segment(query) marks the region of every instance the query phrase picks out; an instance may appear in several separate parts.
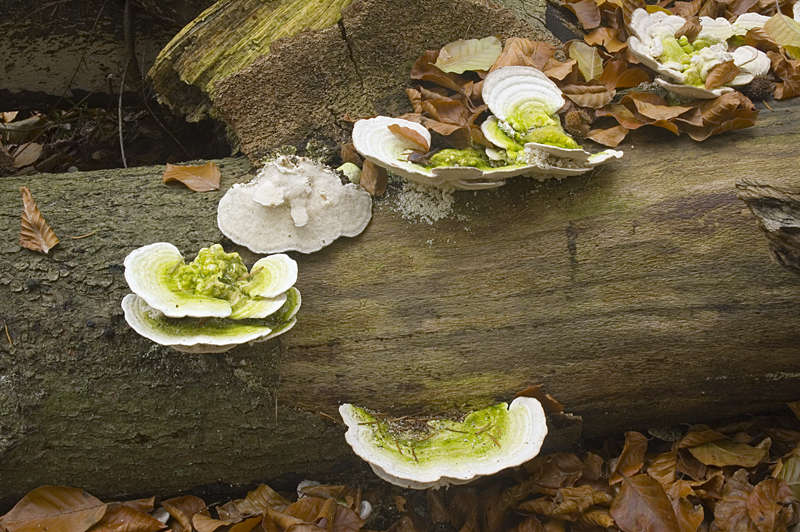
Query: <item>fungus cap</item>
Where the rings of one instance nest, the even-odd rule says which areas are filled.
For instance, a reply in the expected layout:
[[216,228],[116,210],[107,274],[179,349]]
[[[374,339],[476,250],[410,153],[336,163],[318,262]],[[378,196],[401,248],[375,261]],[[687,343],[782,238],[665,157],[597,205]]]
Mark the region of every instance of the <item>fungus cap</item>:
[[364,189],[352,183],[344,184],[333,170],[307,158],[282,156],[264,166],[250,183],[233,185],[222,198],[218,207],[218,225],[223,234],[236,243],[245,246],[255,253],[276,253],[291,250],[309,253],[319,250],[341,236],[355,237],[365,229],[371,218],[372,198]]
[[357,455],[368,462],[377,475],[387,481],[400,486],[416,489],[423,489],[466,483],[480,476],[490,475],[507,468],[517,466],[532,459],[538,454],[547,432],[545,416],[540,403],[535,398],[519,397],[510,404],[502,403],[468,414],[463,421],[437,420],[427,422],[432,432],[413,437],[394,432],[386,423],[363,409],[349,404],[340,405],[339,411],[348,428],[345,437]]

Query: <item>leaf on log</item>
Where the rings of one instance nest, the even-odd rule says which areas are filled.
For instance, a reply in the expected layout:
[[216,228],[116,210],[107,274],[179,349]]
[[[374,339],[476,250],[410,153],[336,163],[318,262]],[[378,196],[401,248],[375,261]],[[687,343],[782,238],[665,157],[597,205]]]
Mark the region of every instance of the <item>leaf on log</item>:
[[220,173],[219,169],[211,160],[204,165],[190,166],[182,166],[167,164],[162,180],[165,183],[172,181],[178,181],[182,183],[192,190],[198,192],[205,192],[219,189]]
[[753,486],[749,484],[747,470],[740,469],[725,482],[722,499],[715,504],[714,513],[715,523],[721,532],[757,532],[748,512],[747,503],[750,495],[753,490]]
[[417,147],[426,154],[430,149],[428,142],[423,136],[416,131],[410,128],[401,126],[398,124],[392,124],[387,127],[392,132],[403,137],[417,145]]
[[744,467],[753,467],[767,458],[767,451],[756,447],[752,447],[748,445],[730,440],[719,440],[709,442],[693,447],[688,448],[689,452],[696,458],[704,464],[721,467],[734,465]]
[[620,144],[625,138],[629,130],[627,127],[620,125],[605,129],[595,129],[591,130],[587,133],[586,137],[608,147],[614,147]]
[[446,45],[440,50],[434,65],[442,71],[446,73],[462,74],[466,71],[488,71],[502,52],[502,46],[500,40],[493,35],[482,39],[457,40]]
[[388,174],[386,169],[374,164],[370,160],[365,160],[363,165],[361,177],[359,183],[367,192],[374,196],[379,196],[383,194],[388,186]]
[[800,59],[800,23],[791,18],[779,13],[777,13],[764,24],[764,30],[779,44],[785,49],[792,59]]
[[680,532],[678,521],[668,496],[662,485],[657,481],[644,474],[629,477],[623,477],[620,491],[611,505],[610,514],[616,522],[618,527],[625,532]]
[[545,65],[552,56],[555,51],[555,47],[551,44],[539,41],[531,41],[525,38],[514,37],[506,40],[504,48],[502,52],[493,65],[492,70],[508,66],[530,66],[539,69],[543,69]]
[[594,0],[578,0],[580,1],[567,3],[564,5],[574,13],[583,27],[583,28],[588,30],[598,27],[601,22],[601,14],[596,1]]
[[546,414],[559,413],[563,413],[563,405],[556,400],[549,394],[545,393],[543,390],[543,385],[539,384],[540,385],[532,385],[521,391],[516,393],[514,397],[531,397],[537,399],[541,404]]
[[14,159],[14,167],[19,168],[33,164],[38,160],[42,152],[42,145],[37,143],[30,142],[22,144],[15,149],[11,155]]
[[748,513],[759,532],[778,532],[784,530],[791,521],[793,516],[793,511],[788,505],[795,500],[791,490],[783,479],[772,478],[764,480],[756,485],[748,498],[747,505]]
[[630,431],[625,433],[625,443],[622,451],[611,472],[609,483],[613,485],[622,481],[624,477],[631,477],[640,471],[644,463],[644,458],[647,451],[648,441],[644,435],[638,432]]
[[59,240],[53,231],[43,218],[34,200],[28,187],[22,186],[21,191],[23,202],[23,212],[21,221],[20,246],[47,254],[49,250],[59,243]]
[[709,72],[705,82],[705,88],[710,90],[711,89],[725,85],[734,79],[740,72],[739,67],[735,65],[733,60],[729,60],[721,63],[713,67]]
[[167,526],[154,517],[125,504],[121,504],[114,507],[110,507],[101,520],[90,529],[90,532],[156,532],[165,528]]
[[603,61],[597,49],[580,41],[575,41],[570,44],[568,52],[569,57],[577,61],[579,70],[586,82],[590,81],[599,77],[603,71]]
[[85,532],[100,520],[106,512],[108,505],[80,489],[57,486],[44,486],[30,492],[5,515],[0,520],[0,526],[9,532],[41,532],[45,530],[49,532]]

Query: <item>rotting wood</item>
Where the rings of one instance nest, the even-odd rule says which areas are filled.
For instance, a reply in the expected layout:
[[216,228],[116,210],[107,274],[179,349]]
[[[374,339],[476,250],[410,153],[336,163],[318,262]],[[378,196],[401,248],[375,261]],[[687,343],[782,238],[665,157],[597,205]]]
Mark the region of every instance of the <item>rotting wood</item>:
[[[757,126],[696,143],[656,129],[637,131],[624,142],[625,157],[593,175],[541,183],[519,177],[497,190],[458,193],[455,214],[431,225],[400,216],[397,184],[375,202],[373,221],[361,236],[339,240],[313,255],[290,254],[300,263],[297,287],[304,295],[297,326],[276,340],[221,355],[186,355],[152,344],[126,327],[118,304],[127,291],[121,262],[131,249],[157,241],[173,242],[187,255],[222,238],[216,227],[216,203],[227,188],[252,177],[247,161],[220,161],[222,190],[200,194],[161,183],[162,168],[6,178],[0,193],[0,313],[13,343],[0,342],[0,492],[10,503],[40,484],[75,484],[103,497],[134,493],[169,493],[211,482],[246,483],[291,472],[315,479],[356,460],[344,444],[343,429],[323,420],[319,412],[335,417],[339,403],[347,401],[397,415],[487,405],[537,383],[583,421],[583,437],[784,408],[783,401],[800,399],[800,278],[771,261],[754,216],[736,196],[735,181],[777,176],[797,180],[800,108],[779,101]],[[46,219],[59,235],[93,235],[80,240],[66,239],[47,256],[19,248],[19,186],[29,185]],[[250,265],[256,256],[242,253]]]

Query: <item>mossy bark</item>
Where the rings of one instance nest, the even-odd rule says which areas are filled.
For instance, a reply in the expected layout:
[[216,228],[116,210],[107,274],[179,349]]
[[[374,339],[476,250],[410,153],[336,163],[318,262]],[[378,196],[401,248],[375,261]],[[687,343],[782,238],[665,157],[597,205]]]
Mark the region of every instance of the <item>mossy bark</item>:
[[[293,471],[314,477],[343,460],[357,461],[345,447],[342,430],[317,415],[335,416],[341,401],[398,413],[488,405],[537,382],[584,421],[584,437],[781,408],[784,401],[800,399],[800,277],[773,263],[754,217],[735,194],[735,179],[765,180],[765,175],[795,176],[800,147],[800,108],[778,102],[757,127],[696,143],[658,130],[636,132],[622,147],[626,156],[592,175],[542,183],[519,177],[498,190],[456,193],[455,215],[432,224],[405,219],[398,210],[398,184],[375,202],[373,221],[361,236],[340,240],[312,255],[291,254],[300,263],[297,286],[304,296],[296,327],[278,339],[218,355],[186,355],[153,344],[126,327],[119,304],[127,290],[122,261],[132,249],[157,241],[174,242],[188,257],[207,244],[225,242],[215,225],[216,204],[227,187],[252,178],[246,161],[222,161],[222,191],[199,194],[161,183],[161,168],[5,178],[0,194],[0,316],[8,333],[0,331],[0,487],[6,505],[39,484],[72,484],[104,497],[128,493],[168,493],[211,482],[244,483]],[[21,185],[27,185],[62,243],[45,255],[18,246]],[[243,249],[248,264],[257,258]]]

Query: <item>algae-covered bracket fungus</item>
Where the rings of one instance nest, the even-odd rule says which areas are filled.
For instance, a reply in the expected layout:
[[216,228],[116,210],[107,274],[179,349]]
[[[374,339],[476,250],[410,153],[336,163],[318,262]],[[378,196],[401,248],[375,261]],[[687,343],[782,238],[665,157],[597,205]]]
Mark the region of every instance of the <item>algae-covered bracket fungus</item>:
[[423,164],[413,163],[409,155],[419,150],[419,143],[409,136],[397,133],[397,126],[410,130],[422,137],[430,146],[431,136],[424,126],[406,120],[382,116],[356,121],[353,132],[353,143],[357,151],[367,159],[404,177],[424,184],[438,186],[447,185],[457,189],[478,189],[502,186],[507,178],[518,176],[530,176],[540,180],[581,174],[610,159],[623,156],[621,151],[609,150],[593,154],[584,150],[563,130],[557,112],[565,103],[560,89],[535,67],[502,67],[492,72],[485,79],[482,93],[485,102],[493,114],[484,121],[481,128],[485,136],[495,147],[476,146],[465,149],[444,149],[434,154]]
[[330,244],[341,236],[351,237],[360,234],[367,226],[371,218],[372,197],[364,189],[352,183],[344,184],[334,170],[310,159],[299,157],[281,156],[263,167],[250,183],[234,185],[222,198],[218,207],[218,225],[223,234],[235,243],[242,245],[257,253],[275,253],[292,250],[310,254]]
[[[732,23],[723,18],[700,17],[701,29],[694,40],[690,42],[687,36],[675,37],[677,33],[686,22],[684,18],[659,11],[652,13],[640,8],[632,13],[630,26],[632,33],[628,40],[629,49],[643,63],[661,75],[655,81],[672,92],[686,97],[711,99],[732,91],[736,87],[748,84],[757,76],[765,75],[770,69],[770,59],[760,50],[743,44],[745,34],[751,29],[762,27],[769,17],[756,14],[743,14]],[[731,80],[720,86],[706,88],[706,81],[711,71],[717,66],[730,61],[738,68],[738,74]],[[734,50],[728,51],[734,45]]]
[[357,455],[366,461],[380,478],[397,485],[415,489],[435,488],[455,484],[464,484],[480,476],[490,475],[507,468],[520,465],[532,459],[538,454],[547,432],[545,415],[540,403],[534,398],[518,397],[510,405],[503,403],[469,413],[460,422],[449,419],[428,419],[409,425],[408,417],[402,419],[404,425],[350,404],[341,405],[339,411],[348,428],[345,437]]
[[154,243],[132,251],[125,259],[125,278],[134,294],[125,295],[122,305],[127,323],[139,334],[157,343],[187,352],[224,352],[239,344],[265,340],[287,331],[293,326],[301,301],[300,294],[293,286],[297,278],[297,263],[286,255],[274,255],[258,260],[249,272],[237,253],[226,253],[219,244],[201,249],[193,263],[186,264],[179,250],[170,243]]

